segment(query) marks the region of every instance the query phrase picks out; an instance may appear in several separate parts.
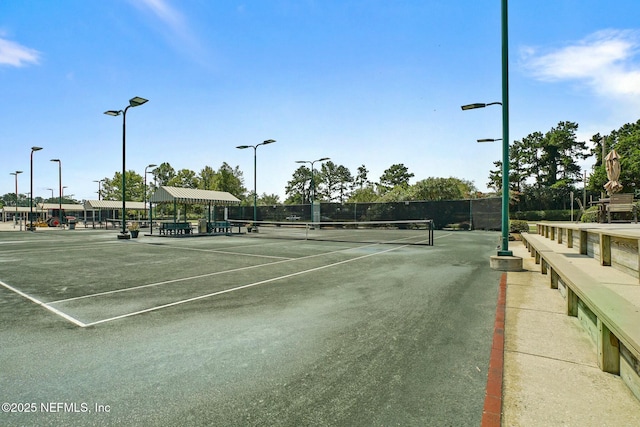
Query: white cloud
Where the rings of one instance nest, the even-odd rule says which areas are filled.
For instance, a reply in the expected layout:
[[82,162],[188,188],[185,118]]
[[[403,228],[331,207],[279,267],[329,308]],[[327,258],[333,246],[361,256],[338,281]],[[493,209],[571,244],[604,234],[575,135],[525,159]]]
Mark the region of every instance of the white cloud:
[[28,48],[10,40],[0,37],[0,64],[17,67],[21,67],[27,64],[38,64],[40,59],[40,53],[36,50]]
[[171,28],[175,32],[180,33],[185,31],[184,19],[180,13],[174,9],[164,0],[141,0],[140,4],[153,12],[157,17]]
[[626,98],[627,97],[640,95],[640,62],[637,57],[638,49],[640,45],[640,31],[603,30],[595,33],[580,41],[561,48],[540,53],[538,49],[528,47],[521,50],[521,55],[525,69],[529,70],[535,78],[544,81],[563,81],[572,80],[584,82],[600,95]]
[[187,20],[181,12],[172,6],[168,0],[130,0],[135,6],[145,11],[150,11],[153,16],[160,21],[163,25],[162,31],[169,44],[173,45],[178,51],[184,52],[197,59],[204,55],[203,49],[201,44],[194,34]]

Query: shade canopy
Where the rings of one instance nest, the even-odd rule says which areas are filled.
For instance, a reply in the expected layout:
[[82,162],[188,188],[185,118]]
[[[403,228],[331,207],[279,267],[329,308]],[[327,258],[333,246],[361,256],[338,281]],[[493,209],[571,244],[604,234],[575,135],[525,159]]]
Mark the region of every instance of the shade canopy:
[[162,203],[205,204],[212,203],[221,204],[239,204],[240,200],[228,192],[175,187],[162,186],[155,191],[149,200],[152,203]]
[[37,203],[39,210],[56,210],[60,208],[66,211],[80,211],[84,210],[84,206],[81,204],[74,204],[62,203],[61,205],[58,203]]
[[[122,201],[102,200],[88,200],[84,202],[84,209],[87,210],[112,209],[122,209]],[[145,204],[142,202],[126,201],[125,203],[126,209],[137,210],[145,210]]]

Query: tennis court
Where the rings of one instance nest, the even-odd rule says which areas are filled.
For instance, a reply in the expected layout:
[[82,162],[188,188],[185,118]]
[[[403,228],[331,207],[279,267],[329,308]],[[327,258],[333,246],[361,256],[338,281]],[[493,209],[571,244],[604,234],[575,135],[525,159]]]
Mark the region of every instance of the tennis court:
[[79,327],[94,326],[152,312],[212,299],[232,292],[248,292],[250,288],[261,286],[277,286],[283,283],[303,280],[306,284],[321,277],[324,270],[345,271],[348,276],[358,271],[360,261],[367,258],[390,256],[423,256],[433,242],[433,232],[428,221],[399,228],[385,223],[374,223],[373,227],[316,226],[311,228],[306,224],[260,224],[259,232],[227,236],[208,236],[200,238],[164,238],[148,236],[136,240],[118,241],[113,233],[101,231],[45,231],[34,233],[8,233],[0,236],[0,252],[4,259],[0,285]]
[[385,229],[395,236],[387,244],[346,241],[309,240],[274,237],[263,227],[259,232],[228,236],[116,238],[118,230],[38,230],[34,232],[0,232],[0,342],[2,401],[37,411],[0,413],[1,425],[159,425],[283,426],[478,425],[481,418],[492,337],[499,273],[490,269],[487,261],[498,241],[498,233],[435,231],[433,247],[407,238],[415,232],[424,238],[424,229]]

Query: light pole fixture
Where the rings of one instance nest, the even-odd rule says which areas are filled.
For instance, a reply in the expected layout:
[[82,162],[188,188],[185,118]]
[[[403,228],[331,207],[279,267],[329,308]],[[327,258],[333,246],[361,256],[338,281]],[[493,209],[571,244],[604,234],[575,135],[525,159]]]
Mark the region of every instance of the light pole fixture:
[[55,199],[54,198],[54,189],[52,188],[48,188],[46,189],[51,191],[51,200]]
[[254,226],[257,219],[257,178],[256,180],[257,174],[257,165],[256,158],[257,148],[262,145],[270,144],[276,142],[276,141],[272,139],[268,139],[263,142],[256,145],[240,145],[235,148],[241,149],[254,148],[254,203],[253,216]]
[[502,105],[502,207],[501,230],[501,246],[497,254],[499,256],[511,256],[514,254],[509,249],[508,245],[509,239],[509,95],[508,72],[508,0],[501,0],[501,38],[502,44],[501,48],[502,70],[502,102],[492,102],[487,104],[481,103],[468,104],[461,107],[464,110],[483,108],[490,105]]
[[[147,192],[147,174],[150,172],[147,172],[147,168],[152,168],[158,166],[155,164],[150,164],[145,167],[144,174],[144,194],[143,196],[145,209],[146,209],[147,197],[146,198]],[[152,214],[151,207],[151,202],[149,205],[149,215],[148,220],[149,218],[149,224],[151,224],[151,218]],[[150,226],[150,230],[152,230],[151,225]]]
[[487,138],[485,139],[478,139],[477,142],[480,143],[491,142],[500,141],[503,139],[499,138],[495,139]]
[[[18,175],[24,172],[22,171],[17,171],[10,173],[10,174],[15,176],[15,192],[16,196],[15,209],[15,216],[14,221],[17,222],[18,216]],[[20,231],[22,231],[22,224],[20,221]]]
[[490,103],[477,103],[469,104],[461,106],[462,111],[463,110],[468,110],[482,108],[493,105],[502,105],[502,103],[500,102],[492,102]]
[[[62,191],[61,170],[61,160],[59,159],[52,159],[49,161],[53,162],[57,162],[59,167],[59,209],[58,214],[60,222],[60,224],[63,224],[62,211],[61,205],[62,203]],[[52,197],[53,199],[53,194]]]
[[30,221],[29,230],[34,232],[33,219],[33,153],[36,151],[42,150],[42,147],[35,146],[31,148],[30,163]]
[[129,238],[129,235],[127,234],[125,217],[126,215],[126,145],[126,113],[130,107],[136,107],[145,103],[149,100],[139,97],[130,98],[129,105],[123,110],[107,110],[104,114],[112,116],[117,116],[121,114],[123,115],[122,142],[122,219],[122,230],[118,238],[123,239]]
[[314,169],[314,163],[319,162],[325,161],[331,159],[328,157],[325,157],[311,161],[296,161],[296,163],[309,163],[311,166],[311,188],[310,195],[311,201],[310,199],[311,211],[311,222],[317,222],[314,218],[314,206],[315,192]]

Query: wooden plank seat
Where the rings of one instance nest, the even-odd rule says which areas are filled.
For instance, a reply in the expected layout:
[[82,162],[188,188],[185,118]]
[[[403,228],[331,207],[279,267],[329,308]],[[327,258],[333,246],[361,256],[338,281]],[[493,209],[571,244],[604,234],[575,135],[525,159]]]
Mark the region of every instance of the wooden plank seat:
[[[556,289],[561,285],[565,289],[566,315],[581,317],[579,313],[580,309],[591,315],[593,325],[589,328],[597,346],[598,352],[598,365],[603,371],[627,377],[631,376],[630,372],[639,370],[640,350],[640,330],[637,326],[640,321],[640,314],[634,304],[613,290],[611,286],[597,279],[582,267],[580,260],[587,260],[591,257],[574,253],[568,254],[551,249],[546,238],[540,235],[522,233],[531,254],[539,254],[542,273],[548,274],[550,287]],[[613,281],[620,284],[625,282],[618,279]],[[632,279],[627,285],[633,285]],[[589,316],[582,316],[588,320]],[[583,324],[588,322],[581,320]]]

